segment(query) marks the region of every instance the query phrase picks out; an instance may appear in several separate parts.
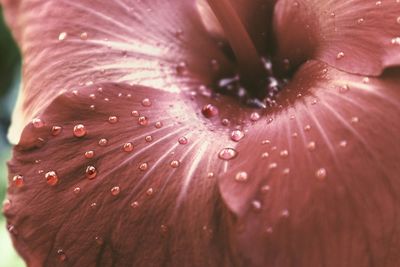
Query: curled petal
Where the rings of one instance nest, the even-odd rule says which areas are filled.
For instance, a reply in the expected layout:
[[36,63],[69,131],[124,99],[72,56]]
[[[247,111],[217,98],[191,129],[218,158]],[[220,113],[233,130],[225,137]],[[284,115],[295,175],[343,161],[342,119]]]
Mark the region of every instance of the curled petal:
[[308,59],[319,59],[342,70],[358,74],[369,75],[380,75],[387,66],[398,66],[400,62],[400,17],[400,1],[370,1],[358,0],[354,1],[330,0],[326,1],[310,0],[293,1],[289,0],[279,0],[275,8],[274,27],[277,39],[278,53],[281,59],[289,59],[294,66],[298,65]]
[[220,178],[220,190],[226,203],[238,216],[237,236],[238,251],[246,258],[248,266],[397,266],[400,262],[399,194],[400,189],[398,156],[400,152],[399,132],[400,98],[398,69],[386,72],[381,79],[363,77],[344,73],[314,60],[304,65],[288,86],[293,91],[282,98],[287,105],[278,109],[266,120],[260,120],[248,131],[247,136],[237,145],[238,156],[230,162],[225,175]]

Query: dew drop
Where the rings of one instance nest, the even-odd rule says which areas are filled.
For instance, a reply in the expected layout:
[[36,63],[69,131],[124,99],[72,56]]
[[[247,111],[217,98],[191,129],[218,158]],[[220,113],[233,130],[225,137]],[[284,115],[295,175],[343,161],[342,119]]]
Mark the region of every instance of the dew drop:
[[82,124],[78,124],[74,126],[73,133],[75,137],[84,137],[87,133],[86,127]]
[[296,132],[295,131],[292,135],[293,138],[297,138],[298,137],[298,133]]
[[55,136],[59,135],[62,131],[62,127],[60,126],[53,126],[51,130],[51,135]]
[[87,167],[85,173],[87,178],[90,180],[94,179],[97,175],[97,170],[93,165],[92,167],[91,165]]
[[257,212],[260,211],[262,206],[260,201],[256,200],[253,200],[251,203],[252,209]]
[[65,32],[61,32],[58,37],[59,42],[60,41],[64,41],[67,37],[68,34]]
[[147,117],[143,116],[140,116],[138,119],[138,124],[142,126],[144,126],[148,124],[148,121]]
[[243,131],[239,130],[235,130],[231,132],[231,139],[236,142],[238,142],[242,139],[243,139],[245,135]]
[[108,145],[108,140],[105,138],[101,138],[98,143],[99,145],[99,146],[103,147]]
[[174,160],[170,162],[170,166],[173,168],[178,168],[180,165],[180,161],[176,160]]
[[261,190],[261,193],[265,194],[269,192],[271,188],[270,187],[269,185],[264,185],[263,187],[262,185],[260,192]]
[[138,208],[140,206],[138,201],[135,201],[131,203],[131,207],[134,209]]
[[45,174],[45,178],[48,185],[53,186],[54,186],[58,183],[59,179],[58,176],[55,171],[50,171]]
[[149,107],[153,104],[152,103],[149,98],[146,98],[141,101],[143,102],[141,102],[144,107]]
[[346,84],[344,85],[339,88],[339,92],[343,94],[344,93],[348,92],[349,90],[349,86]]
[[221,120],[221,124],[224,126],[228,126],[230,123],[229,119],[225,118]]
[[216,175],[212,172],[208,172],[207,175],[208,178],[210,179],[214,177]]
[[271,141],[269,140],[264,140],[260,143],[262,143],[262,145],[266,145],[269,144],[267,145],[271,144]]
[[15,186],[18,187],[22,187],[24,184],[24,177],[21,175],[15,175],[12,180]]
[[316,178],[318,178],[320,180],[322,180],[326,178],[327,174],[327,172],[325,168],[322,168],[318,169],[315,173]]
[[158,129],[162,128],[163,125],[162,122],[159,121],[155,123],[155,127]]
[[364,18],[359,18],[357,21],[358,24],[360,24],[364,23],[365,19],[364,21]]
[[288,150],[283,150],[280,152],[280,156],[284,158],[287,158],[289,154]]
[[149,188],[146,192],[146,195],[151,196],[154,194],[154,189],[153,188]]
[[400,45],[400,37],[394,37],[396,38],[392,38],[391,43],[394,45]]
[[288,218],[290,214],[288,210],[286,209],[285,209],[281,212],[281,216],[285,218]]
[[365,85],[366,84],[370,82],[370,81],[369,77],[364,77],[362,81]]
[[139,115],[140,115],[138,111],[135,110],[131,112],[131,115],[134,117],[139,117]]
[[218,155],[220,159],[225,160],[230,160],[234,159],[237,155],[237,151],[235,149],[231,148],[225,148],[221,150]]
[[217,115],[218,115],[219,111],[218,108],[211,104],[209,104],[205,105],[202,109],[202,112],[203,116],[207,118],[211,118]]
[[346,140],[341,140],[343,141],[340,141],[339,145],[341,145],[339,146],[343,148],[347,147],[347,143],[348,144]]
[[74,194],[76,194],[76,195],[80,193],[81,192],[81,188],[79,187],[75,187],[73,190]]
[[86,151],[84,155],[86,157],[84,158],[90,159],[94,157],[94,151],[92,150],[88,150],[90,151]]
[[252,114],[251,112],[250,119],[253,121],[258,121],[260,118],[260,114],[257,112],[253,112]]
[[261,154],[261,158],[263,158],[264,159],[269,157],[269,153],[267,152],[265,152]]
[[378,1],[374,4],[376,4],[376,6],[381,6],[382,5],[382,1]]
[[235,181],[240,182],[240,183],[247,182],[248,180],[248,173],[244,171],[242,171],[238,172],[235,176]]
[[112,195],[115,196],[119,195],[121,190],[119,186],[115,186],[110,189],[112,190],[110,190]]
[[88,35],[87,32],[82,32],[80,35],[80,39],[83,40],[87,40],[88,39]]
[[313,141],[309,142],[307,145],[307,149],[310,151],[314,151],[316,148],[316,143]]
[[290,169],[289,168],[285,168],[282,172],[284,175],[288,175],[290,173]]
[[305,131],[310,131],[311,130],[311,126],[310,125],[306,125],[304,128]]
[[151,135],[147,135],[145,138],[145,141],[148,142],[152,142],[153,141],[153,137]]
[[100,246],[103,245],[104,241],[101,237],[97,236],[96,235],[95,240],[96,244]]
[[112,124],[114,124],[118,122],[118,117],[116,116],[111,116],[108,118],[108,122]]
[[133,151],[134,147],[132,143],[130,142],[128,142],[123,145],[123,149],[125,152],[129,152]]
[[139,169],[142,171],[146,171],[148,168],[148,163],[142,163],[139,165]]
[[351,123],[355,124],[359,122],[359,118],[357,117],[352,117],[351,119]]
[[67,257],[65,253],[62,249],[59,249],[57,252],[57,256],[59,261],[63,262],[67,260]]
[[160,226],[160,230],[162,234],[166,234],[168,231],[168,226],[167,226],[163,224]]
[[184,145],[186,145],[188,142],[187,138],[183,136],[184,137],[180,137],[178,140],[179,144]]
[[345,56],[344,52],[339,52],[336,57],[336,59],[340,60],[341,59]]
[[35,129],[36,128],[42,128],[44,126],[44,122],[39,118],[34,118],[32,121],[32,123]]

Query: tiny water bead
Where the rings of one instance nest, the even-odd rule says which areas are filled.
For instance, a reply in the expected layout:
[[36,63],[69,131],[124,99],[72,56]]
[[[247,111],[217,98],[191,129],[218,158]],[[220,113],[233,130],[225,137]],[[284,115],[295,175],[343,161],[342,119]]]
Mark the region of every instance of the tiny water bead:
[[322,180],[326,178],[327,174],[327,172],[325,168],[322,168],[318,169],[315,173],[316,178],[320,180]]
[[217,107],[211,104],[208,104],[203,107],[201,113],[202,111],[203,116],[207,118],[211,118],[217,116],[219,113],[219,111]]
[[163,124],[163,123],[159,121],[155,123],[155,127],[158,129],[162,128]]
[[139,166],[139,170],[144,171],[146,171],[148,168],[148,163],[141,163]]
[[133,151],[134,147],[132,143],[130,142],[128,142],[123,145],[123,149],[125,152],[129,152]]
[[254,122],[259,120],[261,116],[260,115],[258,112],[253,112],[252,114],[251,112],[250,118],[253,122],[254,120]]
[[247,182],[248,180],[248,173],[244,171],[242,171],[238,172],[235,176],[235,181],[240,182],[240,183]]
[[22,187],[24,184],[24,177],[21,175],[15,175],[12,180],[15,186],[18,187]]
[[45,178],[48,185],[52,186],[56,185],[59,181],[59,179],[57,173],[54,171],[50,171],[45,174]]
[[262,206],[261,202],[257,200],[253,200],[251,203],[252,209],[257,212],[261,210]]
[[74,136],[79,138],[84,137],[87,133],[86,127],[82,124],[78,124],[74,126],[73,131]]
[[336,54],[336,59],[340,60],[341,59],[345,56],[344,52],[338,52],[337,56]]
[[351,119],[351,123],[356,124],[359,122],[359,118],[357,117],[352,117]]
[[272,188],[268,185],[263,185],[265,186],[262,186],[260,190],[261,192],[261,193],[265,194],[268,193],[271,189]]
[[98,143],[99,145],[99,146],[103,147],[108,145],[108,140],[105,138],[101,138]]
[[41,128],[45,125],[43,121],[39,118],[34,118],[32,121],[32,123],[35,129],[36,128]]
[[80,193],[81,192],[81,188],[79,187],[75,187],[73,190],[74,194],[76,194],[76,195]]
[[184,145],[186,145],[188,143],[188,139],[187,138],[183,136],[184,137],[180,137],[178,140],[179,144]]
[[94,179],[97,175],[97,170],[94,166],[90,165],[88,166],[87,167],[85,173],[86,177],[90,180]]
[[244,138],[245,135],[243,131],[239,130],[235,130],[231,132],[231,139],[236,142],[237,142]]
[[340,140],[339,146],[343,148],[347,147],[347,143],[348,144],[346,140],[342,140],[341,142]]
[[152,142],[153,141],[153,137],[151,135],[147,135],[145,138],[145,141],[148,142]]
[[96,236],[95,239],[96,244],[100,246],[104,244],[104,242],[103,238],[99,237],[101,236]]
[[86,157],[84,158],[90,159],[94,157],[94,151],[92,150],[88,150],[90,151],[86,151],[84,155]]
[[112,195],[115,196],[119,195],[121,191],[120,187],[119,186],[115,186],[110,189],[112,190],[110,190]]
[[80,39],[83,40],[87,40],[88,38],[88,33],[86,32],[82,32],[80,35]]
[[150,107],[152,104],[151,100],[148,98],[144,98],[146,99],[143,99],[141,103],[142,103],[142,106],[146,107]]
[[131,207],[134,209],[138,208],[139,206],[139,202],[137,201],[135,201],[131,203]]
[[154,193],[154,189],[153,188],[149,188],[146,192],[147,197],[148,196],[152,196]]
[[140,113],[136,110],[133,110],[131,113],[132,116],[135,117],[139,117]]
[[67,260],[67,256],[63,250],[61,249],[60,248],[57,252],[57,256],[59,261],[63,262]]
[[60,126],[53,126],[51,130],[51,135],[55,136],[59,135],[62,131],[62,127]]
[[280,152],[280,156],[283,158],[287,158],[289,154],[288,150],[283,150]]
[[138,119],[138,124],[142,126],[144,126],[148,124],[148,121],[147,117],[143,116],[140,116]]
[[116,116],[111,116],[108,118],[108,122],[112,124],[114,124],[118,122],[118,117]]
[[313,141],[309,142],[307,145],[307,149],[310,151],[314,151],[316,148],[316,143]]
[[68,34],[65,32],[61,32],[58,37],[59,42],[60,41],[64,41],[67,37]]
[[234,159],[237,155],[238,154],[236,150],[232,148],[223,148],[219,153],[218,155],[220,159],[225,160],[230,160]]
[[178,168],[180,165],[180,161],[176,160],[174,160],[170,162],[170,166],[173,168]]

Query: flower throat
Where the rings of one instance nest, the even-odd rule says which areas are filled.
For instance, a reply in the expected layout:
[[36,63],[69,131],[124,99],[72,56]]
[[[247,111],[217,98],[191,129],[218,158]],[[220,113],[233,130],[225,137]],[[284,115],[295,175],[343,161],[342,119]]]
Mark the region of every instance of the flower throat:
[[[215,87],[219,93],[226,94],[236,97],[242,102],[253,107],[262,108],[272,107],[276,105],[276,97],[283,87],[287,84],[289,75],[280,71],[275,73],[273,66],[273,61],[268,57],[264,57],[259,54],[250,36],[237,13],[230,3],[230,0],[207,0],[212,10],[218,19],[223,29],[230,46],[231,51],[237,63],[237,73],[230,77],[224,77],[216,81]],[[282,62],[287,71],[289,62]]]

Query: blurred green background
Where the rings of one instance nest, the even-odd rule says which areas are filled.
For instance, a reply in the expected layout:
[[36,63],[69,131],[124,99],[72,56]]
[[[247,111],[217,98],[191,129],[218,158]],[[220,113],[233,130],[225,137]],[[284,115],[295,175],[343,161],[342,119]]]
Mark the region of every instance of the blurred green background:
[[[6,136],[10,121],[11,112],[15,102],[20,80],[20,56],[15,44],[7,28],[4,23],[1,6],[0,8],[0,200],[2,201],[6,198],[7,178],[7,170],[6,163],[11,154],[11,147],[7,140]],[[0,267],[21,267],[25,265],[13,248],[7,229],[5,220],[2,213],[0,215]]]

